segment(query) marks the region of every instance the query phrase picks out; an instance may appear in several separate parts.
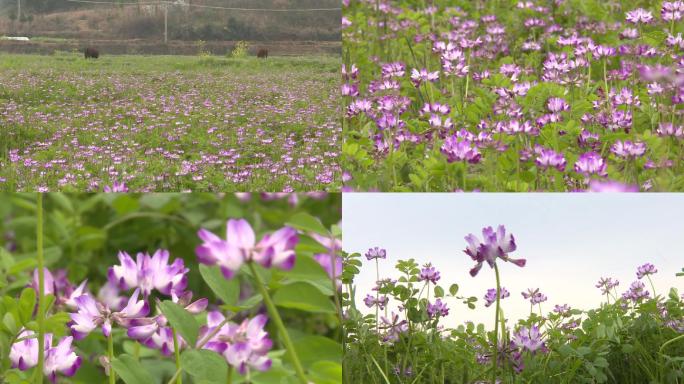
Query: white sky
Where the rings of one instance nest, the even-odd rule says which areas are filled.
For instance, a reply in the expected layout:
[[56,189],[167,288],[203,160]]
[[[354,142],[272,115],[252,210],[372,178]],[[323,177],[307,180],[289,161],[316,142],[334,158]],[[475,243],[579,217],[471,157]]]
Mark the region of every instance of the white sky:
[[[380,277],[399,277],[394,267],[398,260],[413,258],[421,265],[430,261],[441,273],[440,285],[446,290],[452,283],[459,283],[461,295],[478,297],[477,310],[470,310],[454,298],[448,302],[451,312],[445,324],[451,327],[468,320],[491,326],[494,306],[485,309],[483,297],[487,289],[495,287],[494,271],[485,265],[474,279],[467,271],[475,264],[463,251],[467,245],[463,237],[472,232],[480,237],[482,227],[504,225],[515,237],[518,249],[510,256],[527,259],[527,266],[523,268],[499,261],[502,283],[512,294],[501,302],[506,317],[512,320],[527,316],[530,303],[522,298],[521,292],[529,288],[539,288],[550,299],[541,305],[545,313],[553,309],[553,305],[568,303],[572,308],[589,309],[598,305],[604,298],[594,285],[601,276],[617,278],[620,282],[617,292],[622,293],[636,277],[636,267],[650,261],[659,269],[653,280],[658,294],[665,294],[673,286],[684,292],[684,278],[674,276],[684,265],[684,194],[600,194],[584,193],[534,194],[452,193],[436,194],[344,193],[343,198],[343,231],[345,251],[365,253],[369,247],[378,246],[387,249],[388,259],[380,261]],[[375,263],[362,258],[364,265],[356,281],[358,308],[366,308],[362,301],[375,282]]]

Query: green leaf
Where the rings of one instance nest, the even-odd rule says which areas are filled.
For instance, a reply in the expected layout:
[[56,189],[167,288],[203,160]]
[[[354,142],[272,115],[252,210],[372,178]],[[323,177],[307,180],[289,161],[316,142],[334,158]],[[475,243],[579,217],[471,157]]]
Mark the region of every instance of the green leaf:
[[284,286],[277,290],[273,298],[274,303],[280,307],[297,309],[309,312],[320,313],[335,313],[335,308],[329,297],[324,295],[315,287],[307,283],[300,282]]
[[325,361],[320,361],[313,364],[308,368],[311,373],[311,378],[315,380],[315,383],[320,384],[337,384],[342,382],[342,366],[339,362]]
[[54,192],[47,195],[50,199],[64,211],[69,213],[73,213],[74,209],[73,205],[71,201],[64,193],[58,192]]
[[313,232],[322,235],[328,235],[328,231],[323,225],[318,218],[316,218],[308,214],[309,213],[300,212],[291,217],[289,221],[286,224],[291,226],[296,229],[306,232]]
[[[308,367],[322,361],[329,361],[339,363],[342,358],[342,346],[334,340],[322,336],[312,335],[307,335],[293,341],[297,354],[302,364],[306,367]],[[289,355],[287,355],[283,358],[289,361]]]
[[450,294],[453,296],[455,296],[458,292],[459,288],[458,284],[452,284],[449,289]]
[[189,345],[195,346],[199,331],[199,325],[194,317],[186,310],[177,304],[167,300],[161,303],[160,304],[162,311],[171,324],[174,329],[176,329]]
[[24,289],[21,293],[18,303],[18,312],[21,323],[24,324],[28,323],[31,319],[36,303],[36,293],[34,289],[29,287]]
[[207,350],[186,350],[181,356],[181,366],[183,370],[190,374],[197,380],[204,380],[208,383],[218,383],[222,384],[226,382],[227,374],[227,364],[224,358],[215,352]]
[[289,271],[282,273],[286,277],[282,284],[289,284],[299,282],[305,282],[316,287],[321,293],[327,296],[331,296],[333,294],[332,281],[320,264],[311,257],[303,255],[297,257],[294,267]]
[[45,321],[45,329],[47,333],[51,333],[59,335],[63,334],[66,328],[66,325],[71,319],[68,313],[63,312],[59,312],[49,317]]
[[123,354],[112,360],[111,365],[118,376],[127,384],[148,384],[154,382],[154,380],[144,367],[136,360],[131,355]]
[[443,288],[439,286],[435,286],[434,290],[434,294],[435,298],[440,298],[444,296],[444,292]]
[[200,263],[199,270],[204,280],[218,298],[228,305],[235,305],[239,298],[240,288],[238,279],[233,279],[229,280],[224,277],[219,268],[215,266],[211,267]]

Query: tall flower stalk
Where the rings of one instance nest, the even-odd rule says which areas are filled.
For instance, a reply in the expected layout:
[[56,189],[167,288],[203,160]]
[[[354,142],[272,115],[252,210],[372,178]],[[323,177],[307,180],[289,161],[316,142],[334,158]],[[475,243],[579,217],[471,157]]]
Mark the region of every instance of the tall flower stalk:
[[495,232],[492,227],[486,227],[482,229],[483,240],[481,242],[475,235],[470,234],[464,238],[469,243],[464,252],[472,258],[477,264],[470,271],[471,276],[475,277],[485,262],[495,271],[496,281],[496,299],[493,360],[492,375],[492,383],[496,382],[498,363],[499,320],[501,321],[502,333],[505,333],[505,325],[503,317],[501,313],[500,304],[501,288],[499,270],[496,262],[497,258],[511,262],[520,267],[524,267],[526,263],[526,259],[513,259],[507,254],[516,250],[515,240],[512,234],[508,233],[503,225],[500,225]]
[[44,297],[45,287],[44,258],[43,249],[43,194],[39,193],[37,196],[37,251],[38,277],[38,311],[37,315],[38,329],[38,363],[36,375],[36,383],[41,384],[43,383],[45,353],[45,310],[45,295]]
[[[172,328],[173,341],[174,347],[174,353],[176,368],[177,370],[181,369],[180,356],[180,344],[178,338],[177,332],[175,328]],[[177,380],[176,383],[178,384],[182,384],[182,375],[179,375]]]
[[497,372],[498,358],[498,332],[500,305],[501,288],[500,287],[500,277],[498,267],[495,263],[494,267],[496,278],[496,296],[495,319],[494,344],[494,355],[492,371],[492,378],[491,383],[496,383]]
[[251,260],[247,264],[256,283],[257,288],[261,294],[270,316],[273,319],[276,326],[294,366],[297,375],[299,380],[302,384],[307,384],[308,382],[295,348],[289,336],[289,334],[267,290],[263,281],[254,266]]
[[114,358],[113,340],[113,336],[111,332],[110,332],[107,338],[108,345],[107,349],[109,368],[109,384],[115,384],[116,380],[116,376],[113,368],[111,364]]

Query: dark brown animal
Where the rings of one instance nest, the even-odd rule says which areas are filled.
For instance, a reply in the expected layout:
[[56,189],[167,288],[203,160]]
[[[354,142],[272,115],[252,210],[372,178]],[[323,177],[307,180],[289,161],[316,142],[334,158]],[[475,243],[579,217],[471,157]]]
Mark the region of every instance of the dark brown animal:
[[257,57],[260,58],[267,58],[268,56],[268,50],[264,48],[260,48],[257,53]]
[[87,59],[91,58],[95,59],[99,58],[99,51],[95,48],[91,47],[87,47],[84,51],[84,55],[85,59]]

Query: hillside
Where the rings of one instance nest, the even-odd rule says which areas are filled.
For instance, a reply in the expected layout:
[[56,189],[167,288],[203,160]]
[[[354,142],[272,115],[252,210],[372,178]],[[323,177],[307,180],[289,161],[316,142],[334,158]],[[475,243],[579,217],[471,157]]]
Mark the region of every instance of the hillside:
[[[202,8],[194,5],[240,8],[277,9],[336,8],[340,6],[338,0],[185,0],[186,5],[169,5],[168,10],[168,40],[195,41],[199,40],[212,41],[222,40],[279,41],[289,40],[300,41],[340,41],[340,11],[288,12],[245,11]],[[0,34],[14,34],[18,35],[87,40],[143,39],[148,40],[162,40],[164,33],[164,4],[150,4],[149,0],[141,1],[143,5],[135,4],[120,5],[72,3],[65,0],[22,0],[21,19],[17,20],[16,1],[6,0],[0,7]]]

